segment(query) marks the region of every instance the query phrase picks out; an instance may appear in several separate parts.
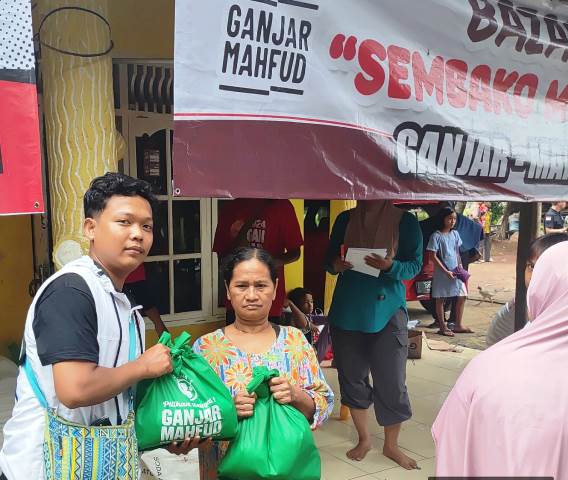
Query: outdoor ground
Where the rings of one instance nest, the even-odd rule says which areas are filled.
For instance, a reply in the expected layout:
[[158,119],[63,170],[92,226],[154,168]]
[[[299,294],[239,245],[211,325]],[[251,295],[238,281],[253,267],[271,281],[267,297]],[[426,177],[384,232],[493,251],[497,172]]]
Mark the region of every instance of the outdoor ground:
[[[494,242],[493,251],[493,262],[471,265],[470,295],[465,308],[464,323],[474,330],[474,334],[461,334],[451,338],[437,335],[435,329],[420,328],[432,339],[443,340],[464,347],[461,353],[432,351],[424,344],[421,359],[407,361],[407,383],[413,411],[413,418],[403,425],[399,443],[408,455],[418,460],[421,470],[406,471],[382,455],[383,433],[370,411],[369,421],[374,437],[374,448],[362,462],[350,461],[344,454],[355,445],[357,436],[351,420],[338,421],[339,400],[336,404],[334,413],[335,417],[315,432],[316,441],[322,456],[322,480],[398,480],[427,479],[435,474],[435,450],[430,429],[443,403],[458,377],[469,361],[482,350],[486,349],[485,340],[487,329],[494,314],[503,304],[515,295],[516,236],[512,241]],[[416,301],[409,304],[410,319],[419,319],[425,325],[431,323],[432,319]],[[338,393],[337,372],[332,369],[326,369],[325,374],[334,391]],[[495,303],[481,301],[477,286],[495,294]]]
[[[515,286],[516,252],[517,246],[516,235],[510,241],[494,241],[492,253],[493,262],[487,263],[477,263],[470,266],[471,277],[469,283],[469,298],[466,303],[464,315],[464,324],[473,330],[474,334],[459,334],[453,338],[440,336],[435,333],[438,329],[417,328],[426,332],[428,338],[442,339],[450,343],[481,350],[486,349],[485,340],[487,329],[494,315],[501,306],[514,297]],[[432,319],[418,302],[410,302],[408,305],[410,320],[420,320],[422,326],[432,323]],[[482,301],[478,290],[478,286],[495,295],[493,304],[487,301]]]
[[[407,382],[413,413],[412,419],[403,424],[400,440],[400,444],[406,454],[417,460],[421,470],[406,471],[381,454],[384,436],[382,428],[378,426],[371,411],[369,415],[369,423],[373,436],[374,448],[362,462],[350,461],[345,455],[346,451],[354,446],[357,438],[356,432],[351,420],[343,421],[337,420],[340,406],[338,400],[335,406],[334,417],[315,432],[316,443],[320,451],[322,462],[322,480],[410,480],[417,479],[426,480],[435,473],[435,450],[430,431],[437,414],[460,373],[467,364],[479,351],[474,349],[464,348],[461,353],[429,351],[426,347],[420,360],[409,360],[407,364]],[[325,369],[326,378],[336,393],[338,392],[337,372],[332,369]]]

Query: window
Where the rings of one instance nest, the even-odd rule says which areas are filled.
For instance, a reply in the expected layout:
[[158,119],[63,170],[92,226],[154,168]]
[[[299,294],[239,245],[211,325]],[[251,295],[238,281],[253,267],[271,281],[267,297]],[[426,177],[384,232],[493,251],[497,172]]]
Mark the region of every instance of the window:
[[119,162],[119,169],[133,176],[147,180],[151,185],[159,201],[158,209],[154,224],[154,244],[145,263],[146,277],[155,296],[158,309],[164,321],[171,326],[215,320],[224,314],[224,285],[219,280],[217,257],[211,250],[217,215],[217,200],[174,197],[172,190],[172,167],[173,119],[171,114],[173,105],[173,73],[172,62],[133,63],[129,61],[116,60],[113,67],[115,103],[115,114],[117,129],[127,141],[125,160]]
[[214,260],[211,251],[211,209],[212,201],[208,199],[198,199],[172,196],[172,165],[171,158],[173,135],[171,116],[161,115],[153,115],[148,117],[136,116],[129,121],[130,174],[149,182],[158,200],[158,209],[154,226],[154,243],[145,264],[147,281],[155,296],[158,309],[166,322],[178,321],[182,324],[190,320],[206,320],[221,312],[214,306],[212,264]]

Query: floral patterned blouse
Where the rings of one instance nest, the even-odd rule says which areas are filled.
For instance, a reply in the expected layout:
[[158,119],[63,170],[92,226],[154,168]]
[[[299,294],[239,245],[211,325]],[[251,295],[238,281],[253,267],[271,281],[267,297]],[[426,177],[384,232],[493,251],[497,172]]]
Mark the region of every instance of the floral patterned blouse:
[[225,335],[222,329],[217,330],[198,339],[193,346],[195,352],[204,356],[209,363],[230,390],[234,397],[238,391],[245,391],[248,384],[252,379],[252,371],[255,366],[265,366],[270,369],[276,369],[289,379],[292,384],[300,386],[307,394],[313,398],[316,406],[312,427],[314,428],[322,424],[328,417],[333,409],[334,394],[328,385],[321,370],[313,349],[301,331],[293,327],[280,327],[278,337],[269,351],[262,354],[249,354],[238,349]]
[[[195,352],[204,356],[209,363],[230,390],[233,396],[239,391],[244,391],[252,378],[252,371],[255,366],[265,366],[270,369],[278,369],[292,384],[300,386],[314,400],[315,410],[312,428],[316,428],[327,420],[333,409],[334,395],[324,377],[313,349],[301,331],[292,327],[279,327],[278,337],[272,346],[267,352],[260,354],[249,354],[238,349],[224,333],[222,329],[217,330],[198,339],[193,346]],[[201,474],[202,479],[216,478],[216,465],[222,454],[223,448],[216,447],[210,452],[200,452]]]

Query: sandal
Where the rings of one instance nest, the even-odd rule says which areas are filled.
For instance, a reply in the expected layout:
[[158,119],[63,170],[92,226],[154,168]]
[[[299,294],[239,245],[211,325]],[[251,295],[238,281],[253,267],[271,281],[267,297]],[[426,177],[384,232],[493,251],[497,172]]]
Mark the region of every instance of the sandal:
[[439,335],[451,337],[454,337],[454,332],[448,329],[444,330],[438,330],[436,333]]

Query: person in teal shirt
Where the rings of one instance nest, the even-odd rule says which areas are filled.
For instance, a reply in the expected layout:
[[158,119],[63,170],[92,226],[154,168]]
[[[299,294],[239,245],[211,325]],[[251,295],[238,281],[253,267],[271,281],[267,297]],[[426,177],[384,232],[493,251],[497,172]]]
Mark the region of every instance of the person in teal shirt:
[[[329,314],[335,362],[338,370],[342,404],[349,408],[359,437],[358,445],[347,453],[348,458],[361,461],[371,449],[371,438],[367,421],[367,411],[373,403],[377,422],[385,428],[383,454],[407,469],[417,468],[416,461],[405,455],[398,446],[398,438],[402,423],[412,416],[406,385],[406,362],[408,346],[407,320],[404,280],[411,279],[418,274],[422,266],[422,232],[415,216],[397,208],[390,201],[360,201],[355,209],[340,214],[333,227],[326,257],[326,268],[332,274],[339,274]],[[386,257],[372,254],[364,259],[367,264],[377,269],[376,276],[354,271],[343,255],[351,248],[387,249]],[[369,380],[369,373],[373,378],[373,386]]]

